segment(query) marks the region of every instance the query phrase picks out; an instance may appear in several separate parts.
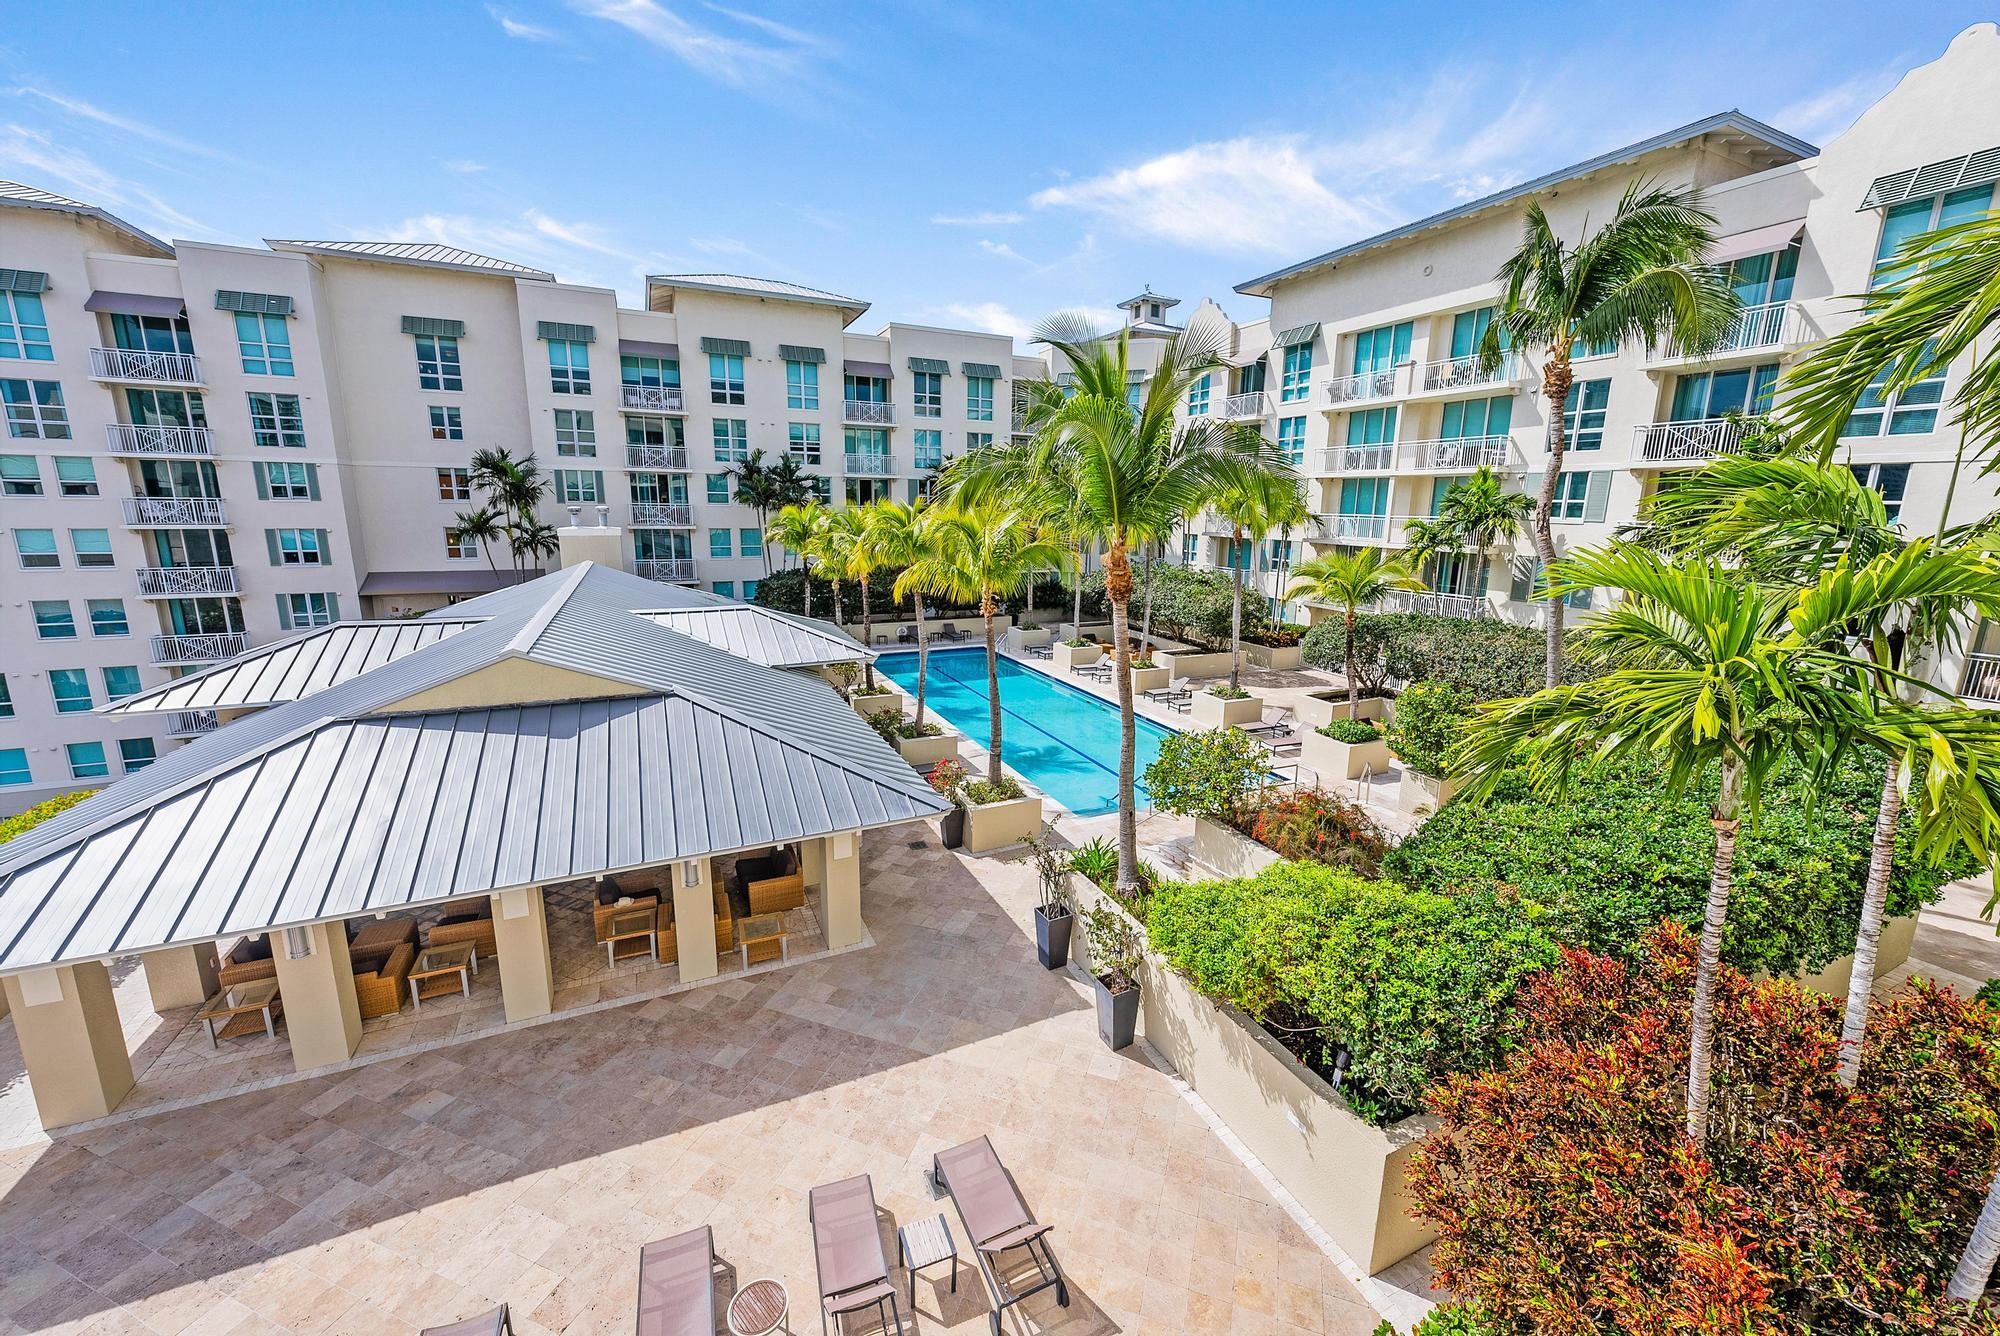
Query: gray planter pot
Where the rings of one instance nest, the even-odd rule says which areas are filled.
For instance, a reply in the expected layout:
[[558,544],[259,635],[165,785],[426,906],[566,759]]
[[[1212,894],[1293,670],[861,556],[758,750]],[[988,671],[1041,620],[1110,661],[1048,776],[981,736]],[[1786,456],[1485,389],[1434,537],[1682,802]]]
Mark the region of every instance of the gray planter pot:
[[1065,912],[1050,918],[1038,904],[1034,911],[1038,957],[1044,968],[1050,970],[1061,969],[1067,964],[1071,937],[1075,919],[1074,914]]
[[941,842],[946,849],[957,849],[963,846],[966,821],[966,812],[964,808],[954,806],[939,818]]
[[1100,1037],[1113,1052],[1130,1046],[1134,1040],[1140,1007],[1140,989],[1136,984],[1114,994],[1102,978],[1093,978]]

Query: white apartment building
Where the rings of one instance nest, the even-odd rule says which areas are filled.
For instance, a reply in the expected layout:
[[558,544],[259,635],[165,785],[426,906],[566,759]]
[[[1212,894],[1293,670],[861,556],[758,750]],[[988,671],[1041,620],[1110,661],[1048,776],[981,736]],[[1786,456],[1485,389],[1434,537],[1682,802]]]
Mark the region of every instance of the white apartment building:
[[200,712],[161,720],[94,713],[112,701],[287,634],[333,620],[401,618],[511,581],[511,555],[453,541],[454,517],[479,505],[468,472],[473,451],[493,446],[536,457],[555,482],[546,521],[617,528],[624,562],[635,573],[746,600],[779,554],[765,553],[757,513],[735,501],[729,470],[755,452],[796,458],[829,501],[915,496],[943,461],[1008,429],[1015,361],[1008,337],[900,324],[852,333],[868,303],[792,284],[716,273],[649,277],[646,310],[621,310],[612,290],[559,283],[551,273],[440,245],[279,239],[260,249],[160,240],[87,203],[0,183],[0,388],[9,430],[0,447],[0,517],[10,589],[0,609],[0,814],[143,767],[175,740],[215,726]]

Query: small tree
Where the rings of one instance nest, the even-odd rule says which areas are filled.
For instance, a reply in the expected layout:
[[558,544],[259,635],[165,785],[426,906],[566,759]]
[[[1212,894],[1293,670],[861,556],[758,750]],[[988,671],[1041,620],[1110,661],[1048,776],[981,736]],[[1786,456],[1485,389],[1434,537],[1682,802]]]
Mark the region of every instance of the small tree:
[[1296,569],[1285,597],[1300,598],[1340,609],[1344,632],[1344,677],[1347,687],[1349,720],[1357,718],[1359,693],[1355,658],[1356,624],[1360,607],[1380,602],[1391,589],[1421,589],[1422,583],[1399,559],[1391,558],[1382,548],[1364,547],[1348,552],[1332,552],[1303,561]]
[[1232,582],[1231,665],[1228,683],[1232,692],[1240,689],[1243,590],[1251,552],[1242,548],[1246,538],[1253,546],[1263,541],[1272,530],[1305,523],[1309,517],[1297,478],[1288,474],[1252,473],[1230,484],[1215,499],[1215,508],[1232,524]]
[[1261,790],[1267,780],[1270,757],[1263,745],[1239,729],[1225,727],[1206,731],[1175,733],[1163,738],[1157,758],[1148,766],[1143,779],[1157,809],[1172,814],[1198,817],[1223,824],[1237,824],[1253,796]]

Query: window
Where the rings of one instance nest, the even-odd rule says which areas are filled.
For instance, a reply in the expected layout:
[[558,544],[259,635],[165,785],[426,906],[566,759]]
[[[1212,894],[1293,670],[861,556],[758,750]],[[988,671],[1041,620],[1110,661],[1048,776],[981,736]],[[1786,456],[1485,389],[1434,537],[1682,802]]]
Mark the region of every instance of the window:
[[915,402],[915,415],[919,417],[941,417],[943,397],[942,388],[943,375],[937,372],[913,371]]
[[103,743],[99,742],[66,743],[66,751],[70,772],[74,780],[109,776],[109,768]]
[[596,456],[596,441],[593,410],[556,409],[554,413],[556,447],[558,456],[592,457]]
[[56,711],[60,713],[88,712],[93,706],[87,671],[80,668],[67,669],[50,669],[48,677]]
[[711,473],[706,476],[706,500],[712,504],[725,504],[730,500],[729,475],[725,473]]
[[1238,394],[1256,394],[1266,391],[1268,364],[1261,358],[1242,367],[1238,375]]
[[21,566],[26,569],[52,569],[60,567],[60,563],[54,531],[49,529],[30,529],[16,528],[12,532]]
[[988,432],[967,432],[966,437],[966,443],[968,451],[972,451],[989,447],[993,444],[994,433]]
[[943,463],[942,431],[934,430],[918,430],[914,432],[914,467],[934,469],[941,468]]
[[1410,321],[1360,332],[1355,335],[1354,354],[1352,370],[1357,374],[1387,370],[1410,360],[1413,326]]
[[794,410],[811,410],[819,408],[819,366],[813,362],[786,361],[787,390],[787,407]]
[[819,465],[822,461],[821,444],[821,429],[818,423],[788,423],[788,455],[803,465]]
[[38,638],[46,640],[53,639],[74,639],[78,634],[71,606],[66,600],[37,601],[31,603]]
[[0,398],[5,404],[9,433],[13,438],[48,439],[71,439],[71,430],[59,382],[18,379],[0,379]]
[[115,565],[109,530],[100,528],[85,529],[71,529],[69,533],[73,552],[78,566],[82,568],[108,568]]
[[1209,413],[1211,402],[1212,373],[1202,375],[1191,385],[1188,395],[1186,411],[1189,416],[1201,416]]
[[37,458],[31,455],[0,455],[0,489],[6,496],[19,497],[39,496],[44,493]]
[[1672,421],[1719,420],[1732,413],[1756,415],[1767,410],[1779,370],[1776,362],[1755,367],[1685,375],[1678,378],[1672,403]]
[[460,391],[464,388],[457,337],[421,335],[414,338],[420,388],[430,390]]
[[554,483],[555,499],[562,504],[596,504],[604,500],[603,472],[594,470],[571,470],[559,469],[554,471]]
[[[1877,251],[1873,282],[1879,283],[1887,271],[1896,270],[1895,257],[1903,245],[1923,233],[1968,221],[1979,216],[1992,207],[1994,187],[1985,185],[1957,190],[1943,195],[1906,201],[1889,208],[1884,215]],[[1897,277],[1907,276],[1907,270],[1897,270]]]
[[428,411],[432,439],[458,441],[464,439],[461,411],[457,406],[430,405]]
[[746,557],[760,556],[762,552],[762,531],[754,527],[739,528],[738,535],[739,552]]
[[1579,451],[1598,450],[1602,446],[1610,383],[1609,379],[1573,382],[1565,401],[1564,418],[1566,448]]
[[112,701],[135,694],[142,688],[137,666],[114,666],[101,669],[107,699]]
[[130,627],[124,604],[121,599],[90,599],[87,604],[93,636],[104,637],[126,636],[130,634]]
[[266,529],[266,535],[272,564],[288,566],[321,566],[329,564],[326,551],[325,531],[313,529]]
[[968,419],[976,421],[992,421],[994,416],[994,380],[988,377],[968,376],[967,381],[967,402],[966,415]]
[[242,366],[245,373],[291,376],[295,373],[286,316],[238,312],[234,316]]
[[1563,471],[1557,481],[1551,514],[1552,520],[1600,523],[1605,519],[1611,474],[1603,472],[1579,472]]
[[1614,338],[1600,339],[1587,341],[1579,337],[1572,342],[1571,357],[1573,361],[1607,357],[1615,355],[1618,350],[1618,341]]
[[169,426],[206,428],[205,403],[202,394],[175,390],[127,389],[126,394],[128,412],[132,423],[149,426]]
[[678,360],[653,356],[629,355],[620,356],[621,384],[650,387],[678,387],[680,383],[680,368]]
[[745,601],[755,600],[759,582],[753,579],[744,581],[742,585],[742,595]]
[[1452,401],[1443,405],[1441,439],[1452,440],[1508,435],[1511,428],[1511,407],[1514,398],[1510,395],[1481,400]]
[[277,500],[306,500],[317,499],[313,465],[280,461],[263,461],[256,465],[259,497]]
[[726,558],[732,556],[732,535],[730,529],[718,528],[709,530],[709,556]]
[[0,750],[0,786],[17,786],[30,784],[33,780],[24,748],[6,748]]
[[436,473],[439,500],[446,502],[460,502],[472,500],[472,488],[469,469],[457,467],[437,468]]
[[301,629],[330,625],[338,620],[337,596],[330,593],[296,593],[279,595],[281,622],[293,629]]
[[1383,445],[1394,442],[1397,433],[1398,409],[1394,405],[1380,408],[1348,413],[1346,417],[1347,428],[1345,445],[1351,447]]
[[194,350],[188,322],[184,315],[174,317],[113,313],[110,318],[115,346],[120,349],[151,352],[192,354]]
[[299,396],[252,392],[248,397],[255,444],[261,447],[303,448],[306,444]]
[[1302,415],[1278,419],[1277,427],[1277,446],[1291,465],[1301,465],[1303,458],[1306,418]]
[[745,403],[744,357],[732,354],[708,354],[711,402],[718,404],[740,405]]
[[0,291],[0,358],[51,361],[53,357],[45,313],[41,298],[38,294]]
[[889,378],[846,374],[844,378],[844,396],[849,403],[888,403]]
[[1136,412],[1140,408],[1146,394],[1146,381],[1142,378],[1129,379],[1126,388],[1126,401],[1128,406]]
[[94,497],[100,494],[92,460],[87,457],[55,456],[54,460],[60,495],[64,497]]
[[591,388],[587,343],[573,340],[546,339],[550,371],[551,391],[558,394],[588,394]]
[[1738,258],[1725,267],[1725,275],[1743,307],[1750,307],[1788,300],[1792,294],[1801,248],[1797,240],[1782,250]]
[[151,738],[121,739],[118,744],[123,773],[131,774],[153,763],[156,758],[155,741]]
[[1888,520],[1893,523],[1899,519],[1900,505],[1906,492],[1911,465],[1907,463],[1879,463],[1871,465],[1850,465],[1850,470],[1857,481],[1875,490],[1881,495]]
[[715,459],[719,462],[738,462],[748,460],[747,421],[740,419],[715,419],[712,424],[712,435]]
[[735,585],[733,581],[717,581],[712,583],[712,591],[719,596],[735,598]]
[[[1454,360],[1473,356],[1478,353],[1494,320],[1497,308],[1489,306],[1462,312],[1454,315],[1449,356]],[[1506,346],[1504,325],[1499,335],[1502,347]]]
[[14,710],[11,698],[11,692],[6,683],[4,676],[0,676],[0,718],[14,718]]
[[1313,359],[1312,346],[1309,342],[1290,346],[1284,350],[1280,402],[1288,402],[1306,399],[1309,393],[1309,382]]
[[477,541],[468,536],[461,535],[456,527],[447,527],[444,531],[445,557],[449,560],[479,560],[480,552]]
[[1923,434],[1934,430],[1945,384],[1945,367],[1936,367],[1931,374],[1893,394],[1886,392],[1889,368],[1885,367],[1871,382],[1857,402],[1856,409],[1843,424],[1840,435],[1846,437]]
[[805,480],[816,499],[823,505],[831,504],[832,498],[832,479],[824,475],[810,475]]

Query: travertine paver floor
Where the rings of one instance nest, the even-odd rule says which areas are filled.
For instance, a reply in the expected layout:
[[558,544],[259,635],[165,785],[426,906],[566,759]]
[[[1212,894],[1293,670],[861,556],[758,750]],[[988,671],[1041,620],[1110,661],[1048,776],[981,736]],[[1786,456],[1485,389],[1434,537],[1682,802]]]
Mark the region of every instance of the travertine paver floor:
[[[1009,1332],[1370,1332],[1376,1319],[1336,1269],[1141,1055],[1103,1050],[1084,989],[1036,966],[1027,925],[1033,895],[1027,868],[944,854],[914,825],[865,841],[864,910],[878,946],[796,967],[498,1035],[0,1153],[0,1331],[406,1333],[509,1301],[518,1331],[630,1331],[640,1244],[703,1222],[743,1279],[774,1274],[793,1294],[793,1330],[813,1331],[813,1273],[804,1195],[813,1184],[867,1171],[888,1215],[905,1221],[940,1210],[923,1178],[931,1150],[988,1132],[1054,1235],[1074,1296],[1066,1311],[1047,1292],[1008,1314]],[[915,1331],[985,1331],[988,1309],[978,1275],[965,1268],[955,1297],[938,1269],[919,1280]]]

